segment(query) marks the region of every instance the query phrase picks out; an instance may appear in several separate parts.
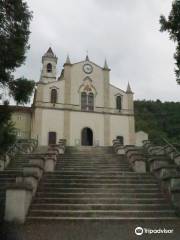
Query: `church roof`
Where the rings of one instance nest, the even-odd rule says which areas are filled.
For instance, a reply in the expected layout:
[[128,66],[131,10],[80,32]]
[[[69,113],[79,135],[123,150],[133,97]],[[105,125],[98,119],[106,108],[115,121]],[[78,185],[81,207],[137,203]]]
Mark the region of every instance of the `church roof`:
[[46,53],[45,53],[43,57],[56,57],[51,47],[49,47],[49,48]]

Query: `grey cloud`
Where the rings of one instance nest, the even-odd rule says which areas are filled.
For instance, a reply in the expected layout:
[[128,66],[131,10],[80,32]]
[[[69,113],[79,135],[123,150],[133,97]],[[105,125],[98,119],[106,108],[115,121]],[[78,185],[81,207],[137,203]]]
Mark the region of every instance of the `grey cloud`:
[[67,53],[69,53],[72,61],[76,62],[85,58],[86,52],[88,49],[90,58],[99,65],[103,65],[105,56],[111,69],[111,82],[121,88],[125,88],[129,80],[131,84],[136,98],[141,99],[155,99],[159,98],[163,100],[179,100],[179,87],[176,85],[174,73],[174,61],[173,59],[174,45],[168,38],[167,34],[159,32],[159,16],[163,13],[167,15],[171,7],[171,1],[167,0],[110,0],[75,0],[70,0],[62,1],[56,0],[46,1],[28,0],[28,4],[34,13],[34,17],[31,27],[32,32],[30,41],[31,47],[27,58],[26,65],[20,68],[16,73],[17,76],[22,74],[38,81],[41,67],[41,56],[47,49],[51,45],[59,59],[58,64],[58,72],[60,72]]

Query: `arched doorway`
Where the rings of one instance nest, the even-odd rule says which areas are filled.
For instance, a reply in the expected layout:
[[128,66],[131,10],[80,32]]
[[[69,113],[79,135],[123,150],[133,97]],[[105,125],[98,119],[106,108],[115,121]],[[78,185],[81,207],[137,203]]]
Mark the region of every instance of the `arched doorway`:
[[81,142],[82,146],[92,146],[93,144],[93,133],[91,129],[89,128],[85,128],[82,130],[81,137]]

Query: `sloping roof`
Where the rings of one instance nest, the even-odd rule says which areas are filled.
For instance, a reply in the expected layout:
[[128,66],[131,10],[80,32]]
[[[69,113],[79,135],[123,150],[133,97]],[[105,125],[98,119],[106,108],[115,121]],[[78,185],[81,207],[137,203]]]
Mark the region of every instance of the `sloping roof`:
[[[12,105],[8,106],[11,111],[14,112],[22,112],[31,113],[32,111],[32,107],[28,107],[20,106],[19,106]],[[4,109],[4,105],[0,105],[0,111],[3,111]]]
[[51,47],[49,47],[49,49],[47,51],[44,55],[44,57],[55,57],[54,52],[53,52]]

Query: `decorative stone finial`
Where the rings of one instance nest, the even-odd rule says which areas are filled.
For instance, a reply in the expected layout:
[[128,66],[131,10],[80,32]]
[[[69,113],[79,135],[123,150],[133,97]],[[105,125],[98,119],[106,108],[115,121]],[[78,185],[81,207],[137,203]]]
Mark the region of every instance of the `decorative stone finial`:
[[133,93],[130,86],[129,81],[128,83],[126,93],[131,94]]
[[107,62],[107,60],[105,58],[104,69],[109,69]]
[[87,53],[85,61],[89,61],[89,57]]
[[65,64],[71,64],[70,58],[68,53]]

